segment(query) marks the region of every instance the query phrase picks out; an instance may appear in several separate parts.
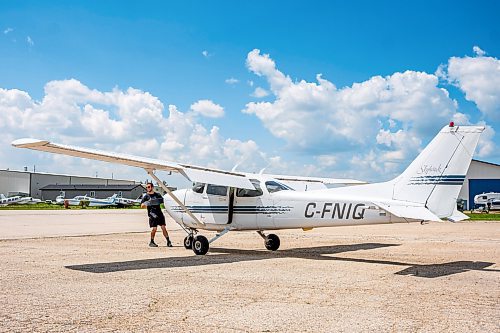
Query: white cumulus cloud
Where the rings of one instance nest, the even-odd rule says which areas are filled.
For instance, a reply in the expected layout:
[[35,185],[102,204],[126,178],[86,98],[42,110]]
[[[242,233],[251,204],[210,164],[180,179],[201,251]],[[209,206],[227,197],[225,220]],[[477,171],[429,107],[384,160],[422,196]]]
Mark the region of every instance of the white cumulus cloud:
[[466,99],[475,103],[480,111],[488,118],[496,120],[500,120],[500,60],[494,57],[489,57],[485,56],[486,52],[475,46],[474,51],[477,56],[473,57],[451,57],[446,66],[442,66],[438,69],[438,73],[452,84],[456,86],[465,93]]
[[259,87],[257,87],[254,91],[251,96],[258,98],[262,98],[268,96],[269,94],[269,92],[263,88]]
[[[255,49],[248,53],[246,64],[251,72],[266,79],[274,98],[270,101],[248,103],[242,112],[255,115],[273,135],[286,141],[291,149],[298,149],[313,155],[319,163],[310,169],[324,174],[330,165],[335,165],[337,169],[347,171],[344,175],[363,176],[373,176],[366,168],[372,172],[385,172],[387,176],[393,176],[410,162],[430,139],[446,124],[453,119],[469,122],[468,117],[458,111],[458,102],[450,97],[448,91],[439,85],[439,75],[415,71],[397,72],[387,76],[376,76],[350,86],[338,88],[330,81],[318,74],[314,83],[303,80],[295,81],[278,69],[274,60],[267,54],[261,54],[260,50]],[[491,136],[479,146],[480,154],[491,154]],[[327,156],[337,156],[329,164]],[[500,85],[495,84],[496,90]],[[498,107],[499,102],[493,103]]]
[[[104,92],[89,88],[76,79],[66,80],[48,82],[45,86],[45,94],[41,101],[34,100],[27,92],[16,89],[0,89],[0,130],[6,143],[24,137],[42,138],[61,143],[79,145],[112,151],[220,168],[230,169],[244,158],[244,169],[257,170],[269,163],[268,159],[255,142],[224,138],[217,127],[207,128],[198,122],[198,115],[221,116],[224,108],[208,100],[204,100],[194,103],[191,112],[180,112],[175,105],[169,105],[166,113],[162,102],[156,97],[147,92],[132,88],[124,90],[117,88]],[[112,175],[126,177],[147,178],[142,171],[131,168],[123,168],[108,164],[12,148],[9,144],[0,146],[0,159],[2,168],[20,168],[36,155],[37,169],[46,171],[76,173],[86,175],[93,174],[99,169],[99,175]]]
[[191,105],[191,110],[196,113],[202,115],[206,117],[216,118],[223,117],[224,115],[224,108],[210,100],[200,100]]

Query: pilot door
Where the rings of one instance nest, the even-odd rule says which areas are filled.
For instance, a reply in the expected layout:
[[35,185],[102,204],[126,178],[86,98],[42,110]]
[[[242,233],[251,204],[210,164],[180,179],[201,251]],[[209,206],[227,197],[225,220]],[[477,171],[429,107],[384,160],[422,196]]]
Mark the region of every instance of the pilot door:
[[233,218],[235,226],[241,229],[257,229],[261,228],[264,229],[273,228],[274,225],[272,216],[269,212],[267,200],[263,196],[263,191],[260,186],[260,182],[254,179],[250,179],[256,190],[240,189],[235,189],[234,213]]

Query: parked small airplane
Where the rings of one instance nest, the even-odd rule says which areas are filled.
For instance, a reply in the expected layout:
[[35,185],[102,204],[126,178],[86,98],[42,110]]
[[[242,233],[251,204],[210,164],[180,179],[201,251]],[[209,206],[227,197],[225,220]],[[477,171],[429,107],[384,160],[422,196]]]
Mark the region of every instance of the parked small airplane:
[[115,204],[119,207],[124,207],[129,206],[138,205],[141,203],[141,199],[132,199],[126,198],[119,196],[118,195],[115,199]]
[[38,199],[30,197],[23,197],[16,203],[22,205],[27,204],[34,205],[32,204],[37,204],[42,202],[41,199]]
[[5,197],[5,195],[4,194],[0,194],[0,206],[5,206],[13,204],[16,204],[23,199],[21,198],[23,197],[19,196]]
[[79,206],[83,205],[89,207],[99,207],[112,206],[116,205],[116,199],[117,195],[115,193],[113,196],[105,199],[99,199],[91,197],[84,195],[76,196],[70,199],[65,199],[60,196],[56,197],[56,202],[63,205],[66,201],[70,206]]
[[[17,147],[104,161],[143,168],[168,193],[164,196],[166,211],[187,233],[183,245],[198,255],[206,254],[210,244],[228,232],[236,230],[253,230],[263,237],[268,250],[278,250],[281,241],[276,234],[263,234],[267,230],[301,228],[306,231],[316,227],[432,221],[441,221],[441,217],[454,221],[469,218],[456,209],[456,201],[481,133],[485,128],[481,126],[456,126],[451,123],[442,129],[401,175],[387,182],[309,191],[296,191],[270,175],[227,171],[109,152],[58,144],[36,139],[22,139],[12,142],[13,146]],[[192,189],[170,191],[155,174],[156,170],[178,172],[195,183]],[[219,232],[210,240],[199,234],[199,230],[212,230]],[[309,177],[300,177],[305,181]]]

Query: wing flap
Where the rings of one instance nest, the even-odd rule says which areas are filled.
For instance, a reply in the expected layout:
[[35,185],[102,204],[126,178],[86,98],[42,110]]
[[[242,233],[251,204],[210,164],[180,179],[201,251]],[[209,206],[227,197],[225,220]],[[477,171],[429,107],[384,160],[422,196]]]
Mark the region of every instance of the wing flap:
[[255,189],[249,180],[242,174],[209,168],[204,168],[187,164],[181,164],[161,160],[142,157],[119,153],[110,152],[94,149],[73,146],[54,143],[45,140],[31,139],[20,139],[12,142],[13,147],[24,148],[40,151],[71,156],[119,164],[151,170],[171,171],[180,173],[187,178],[192,181],[235,187],[249,189]]
[[278,180],[294,182],[308,182],[315,183],[332,184],[355,185],[366,184],[366,182],[358,180],[353,179],[331,178],[314,177],[300,176],[277,175],[269,174],[265,174]]
[[381,208],[386,211],[394,215],[402,218],[406,218],[420,220],[441,222],[442,220],[428,209],[423,206],[406,205],[401,203],[390,203],[390,204],[378,202],[372,202]]

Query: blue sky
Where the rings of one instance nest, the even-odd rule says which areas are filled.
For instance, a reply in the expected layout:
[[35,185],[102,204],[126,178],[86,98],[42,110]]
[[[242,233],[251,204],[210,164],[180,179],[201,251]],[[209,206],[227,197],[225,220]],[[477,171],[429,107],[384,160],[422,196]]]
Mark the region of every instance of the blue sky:
[[[489,128],[477,158],[500,164],[499,143],[500,106],[499,75],[500,27],[496,22],[500,8],[498,1],[421,1],[414,3],[395,1],[307,1],[257,1],[247,2],[225,1],[73,1],[2,1],[0,6],[0,114],[4,119],[0,126],[6,140],[2,140],[0,168],[20,169],[25,165],[38,164],[37,169],[50,172],[66,171],[107,176],[112,167],[102,164],[91,164],[15,150],[9,147],[10,139],[31,136],[155,157],[226,168],[238,163],[250,172],[267,166],[270,172],[361,178],[372,181],[390,178],[402,170],[442,126],[451,120],[486,124]],[[142,179],[142,172],[119,170],[115,175]],[[290,79],[278,83],[282,76]]]

